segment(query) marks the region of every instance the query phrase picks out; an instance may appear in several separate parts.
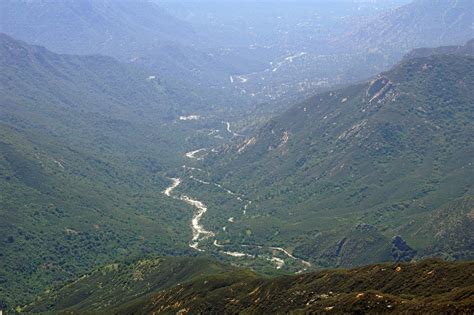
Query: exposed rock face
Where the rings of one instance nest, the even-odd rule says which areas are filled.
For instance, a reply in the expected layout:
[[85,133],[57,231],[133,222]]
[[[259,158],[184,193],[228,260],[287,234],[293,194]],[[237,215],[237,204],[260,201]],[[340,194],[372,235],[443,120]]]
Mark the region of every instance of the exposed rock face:
[[244,152],[248,147],[256,144],[257,140],[255,137],[251,137],[253,138],[248,139],[241,144],[238,149],[237,153],[240,154]]
[[411,261],[416,254],[416,251],[411,248],[401,236],[395,236],[392,240],[392,254],[394,261],[398,262],[401,261],[407,261],[405,262]]
[[380,233],[376,227],[369,224],[362,223],[355,226],[347,235],[324,252],[321,257],[329,260],[339,267],[354,266],[362,265],[373,259],[380,261],[391,261],[390,246],[390,241]]
[[366,96],[369,101],[369,103],[376,102],[383,100],[383,99],[387,93],[393,89],[393,84],[387,77],[383,76],[378,76],[378,77],[371,81],[367,90],[366,95]]
[[377,227],[369,224],[361,223],[354,227],[346,236],[325,251],[321,257],[331,260],[339,267],[354,266],[361,265],[373,259],[380,261],[407,262],[411,261],[417,252],[411,248],[401,236],[394,236],[391,240],[380,233]]
[[346,241],[346,238],[343,238],[337,245],[336,247],[335,256],[339,256],[340,253],[342,248]]

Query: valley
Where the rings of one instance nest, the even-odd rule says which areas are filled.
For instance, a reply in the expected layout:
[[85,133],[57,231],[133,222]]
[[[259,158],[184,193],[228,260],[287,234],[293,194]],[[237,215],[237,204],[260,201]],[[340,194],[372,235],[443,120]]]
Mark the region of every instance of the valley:
[[289,313],[473,313],[474,214],[474,6],[470,0],[317,0],[247,1],[229,0],[0,0],[0,231],[0,313],[94,314]]
[[[272,263],[277,270],[282,269],[285,265],[285,260],[274,255],[278,252],[286,259],[292,260],[304,267],[297,272],[304,272],[311,267],[311,263],[296,257],[283,248],[271,246],[267,247],[254,244],[244,244],[240,246],[240,251],[230,251],[226,250],[227,245],[219,244],[215,237],[215,233],[207,230],[201,223],[201,220],[208,210],[204,202],[190,197],[184,193],[179,192],[175,192],[183,182],[183,178],[170,178],[171,184],[162,192],[165,196],[182,201],[195,209],[191,222],[190,227],[192,231],[192,238],[189,243],[189,247],[199,252],[210,251],[236,258],[254,259],[263,259],[263,263]],[[248,207],[252,204],[252,200],[246,200],[245,196],[237,194],[217,183],[208,182],[200,179],[193,173],[194,171],[203,172],[203,170],[199,168],[183,165],[182,167],[185,171],[186,180],[192,180],[202,185],[213,186],[229,195],[243,205],[242,210],[242,215],[246,216]],[[184,154],[190,160],[201,161],[204,159],[194,156],[198,153],[207,150],[213,152],[217,149],[198,149]],[[241,136],[231,130],[229,122],[225,122],[227,130],[232,136]],[[200,247],[201,241],[206,243],[206,250]],[[230,223],[234,223],[235,217],[230,217],[227,221]],[[211,247],[209,241],[206,242],[209,239],[214,239]],[[249,249],[253,251],[250,253],[242,252]],[[228,226],[223,226],[222,230],[226,230]],[[186,174],[186,170],[190,171],[192,174]],[[270,257],[268,253],[272,253]]]

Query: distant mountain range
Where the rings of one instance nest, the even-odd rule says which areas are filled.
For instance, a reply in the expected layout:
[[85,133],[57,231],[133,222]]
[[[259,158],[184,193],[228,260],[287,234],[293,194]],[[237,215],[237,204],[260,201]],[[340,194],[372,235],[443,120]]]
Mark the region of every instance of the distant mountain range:
[[[83,55],[98,54],[110,56],[138,67],[147,69],[148,75],[165,78],[170,82],[177,80],[181,81],[175,86],[181,94],[187,94],[193,103],[199,103],[201,98],[209,102],[224,102],[219,93],[212,92],[211,87],[217,85],[221,89],[220,80],[224,79],[228,83],[228,74],[233,66],[224,58],[218,59],[209,55],[206,49],[213,39],[195,31],[191,25],[172,16],[152,1],[140,0],[136,1],[124,0],[115,1],[109,0],[68,0],[64,1],[44,0],[39,1],[15,0],[0,1],[1,23],[0,21],[0,32],[31,43],[44,46],[57,53]],[[193,96],[190,91],[200,89],[199,96]]]
[[404,55],[413,49],[421,47],[434,47],[448,45],[460,45],[474,37],[474,11],[472,1],[468,0],[454,1],[449,0],[429,1],[418,0],[395,8],[358,15],[350,14],[337,18],[332,24],[325,25],[319,15],[331,15],[338,2],[334,1],[332,6],[326,7],[322,4],[320,10],[314,13],[315,17],[300,23],[304,25],[288,31],[291,35],[289,40],[294,41],[293,45],[286,47],[287,51],[276,57],[266,69],[249,73],[242,73],[234,77],[234,85],[247,95],[255,95],[256,99],[273,100],[302,94],[308,96],[323,91],[332,86],[357,82],[388,69],[401,60]]
[[[385,12],[358,23],[354,19],[350,22],[356,22],[356,26],[341,39],[346,42],[346,47],[353,49],[359,49],[386,54],[403,54],[415,48],[422,47],[435,47],[445,45],[458,45],[474,37],[474,14],[472,1],[468,0],[415,0],[411,3]],[[345,45],[342,41],[338,44]]]
[[[178,80],[182,95],[188,90],[199,90],[197,99],[237,109],[258,103],[290,98],[307,97],[331,86],[362,80],[392,66],[407,52],[418,47],[430,47],[463,43],[474,36],[472,5],[469,0],[414,1],[394,9],[378,10],[390,6],[386,4],[346,1],[319,3],[315,5],[297,1],[268,6],[264,2],[255,4],[232,2],[216,4],[208,3],[181,5],[180,10],[172,11],[176,6],[155,1],[66,0],[59,2],[51,0],[32,1],[20,0],[5,0],[0,3],[1,18],[0,31],[31,43],[42,45],[58,53],[81,54],[104,54],[146,69],[154,76]],[[405,2],[394,1],[392,7]],[[267,111],[273,111],[270,105]]]
[[195,35],[191,26],[171,16],[158,6],[150,1],[139,0],[135,1],[121,0],[117,1],[107,0],[67,0],[58,2],[53,0],[25,1],[4,0],[0,4],[2,20],[0,31],[9,34],[33,44],[40,44],[57,53],[80,54],[100,54],[112,56],[122,60],[129,60],[135,57],[141,57],[146,50],[150,51],[162,45],[188,43],[193,40]]

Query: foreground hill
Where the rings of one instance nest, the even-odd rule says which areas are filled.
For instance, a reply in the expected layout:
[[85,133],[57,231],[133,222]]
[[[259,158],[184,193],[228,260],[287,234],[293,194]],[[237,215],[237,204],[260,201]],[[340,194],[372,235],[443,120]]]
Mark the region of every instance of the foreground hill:
[[[57,55],[41,47],[28,45],[0,34],[0,217],[0,305],[7,304],[11,306],[44,289],[45,284],[62,281],[85,271],[98,263],[103,264],[114,258],[153,252],[170,254],[183,251],[189,232],[186,222],[191,219],[191,213],[185,213],[174,201],[160,197],[168,181],[159,175],[162,170],[180,165],[179,155],[186,133],[174,127],[172,118],[178,103],[160,84],[159,80],[148,80],[144,74],[132,70],[109,57]],[[183,220],[171,221],[182,216]]]
[[[472,259],[474,244],[473,200],[474,192],[474,106],[474,58],[470,49],[466,49],[466,53],[438,54],[405,60],[391,70],[376,77],[371,81],[318,95],[273,119],[256,133],[233,145],[223,147],[207,164],[212,175],[210,181],[217,182],[253,202],[245,211],[231,205],[225,206],[210,195],[206,201],[210,206],[207,222],[215,230],[232,216],[232,222],[225,231],[219,230],[216,237],[220,244],[225,243],[232,245],[254,244],[284,247],[296,256],[324,266],[351,266],[380,261],[409,260],[417,256],[441,255],[455,259]],[[202,186],[188,188],[203,190]]]
[[157,292],[171,288],[182,283],[187,283],[210,276],[224,275],[227,277],[240,269],[204,258],[168,257],[166,258],[155,258],[111,264],[104,266],[69,283],[59,290],[50,290],[39,298],[36,302],[24,309],[30,312],[73,310],[77,312],[109,312],[113,309],[119,308],[134,301],[150,297]]
[[474,310],[474,262],[452,263],[432,260],[413,263],[371,265],[355,269],[326,270],[312,273],[274,278],[262,278],[249,271],[224,266],[204,259],[164,258],[144,260],[135,263],[110,265],[83,277],[59,290],[46,293],[24,309],[29,312],[80,313],[148,314],[159,313],[167,314],[230,313],[260,314],[265,313],[306,313],[310,312],[335,313],[355,312],[372,313],[396,313],[407,312],[468,314]]

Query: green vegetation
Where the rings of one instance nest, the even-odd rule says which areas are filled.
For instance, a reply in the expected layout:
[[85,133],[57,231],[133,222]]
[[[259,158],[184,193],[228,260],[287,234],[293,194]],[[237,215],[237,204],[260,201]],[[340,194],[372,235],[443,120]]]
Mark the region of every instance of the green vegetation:
[[0,39],[0,208],[0,231],[0,304],[12,307],[25,302],[46,288],[90,270],[94,266],[118,259],[152,253],[169,254],[190,254],[187,244],[191,234],[189,226],[193,210],[180,202],[165,197],[160,192],[169,184],[163,171],[182,165],[181,156],[187,149],[185,138],[194,139],[191,130],[175,124],[180,100],[173,97],[156,81],[149,81],[144,74],[130,69],[108,57],[93,56],[79,57],[53,54],[43,48],[30,46],[1,34]]
[[[227,231],[220,230],[216,237],[221,243],[227,240],[232,244],[257,244],[267,246],[280,246],[292,251],[295,256],[309,260],[319,266],[354,266],[373,262],[411,259],[416,251],[416,257],[439,256],[451,259],[473,259],[474,230],[472,216],[474,189],[474,145],[472,138],[474,131],[474,93],[474,58],[463,53],[430,56],[406,60],[388,72],[382,74],[369,82],[317,95],[273,119],[253,135],[223,148],[206,162],[210,181],[217,182],[253,201],[246,213],[242,214],[242,203],[228,202],[220,195],[212,195],[206,187],[188,184],[184,189],[197,191],[210,208],[209,213],[205,219],[207,226],[221,228],[229,217],[235,217],[235,223],[227,225]],[[403,250],[398,247],[396,235],[401,237]],[[367,226],[367,231],[358,232],[357,226]]]
[[221,263],[204,258],[190,258],[168,257],[166,258],[153,258],[117,263],[106,265],[67,284],[58,290],[51,290],[38,297],[34,303],[23,309],[28,312],[42,312],[56,310],[73,310],[79,312],[107,312],[113,309],[122,307],[138,299],[148,299],[156,292],[173,287],[179,284],[210,276],[228,273],[239,269]]
[[379,314],[384,313],[443,313],[447,312],[468,313],[474,311],[474,263],[451,263],[434,260],[421,261],[416,263],[380,264],[353,269],[326,270],[305,274],[272,278],[262,278],[247,270],[232,268],[208,260],[160,258],[144,260],[128,264],[109,265],[82,277],[60,289],[45,293],[32,304],[22,310],[30,312],[46,312],[70,314],[90,313],[95,314],[147,314],[158,312],[166,314],[223,313],[261,314],[286,313],[304,314],[318,312],[351,313],[355,312]]
[[[234,62],[246,62],[235,59],[216,68],[212,56],[175,43],[151,49],[136,68],[102,56],[59,55],[0,34],[0,251],[0,309],[10,310],[36,300],[18,311],[95,313],[190,312],[240,312],[244,313],[338,311],[405,312],[454,310],[466,313],[472,309],[473,287],[473,264],[427,261],[411,264],[402,263],[435,256],[454,261],[474,259],[474,106],[474,60],[471,41],[468,45],[415,51],[391,70],[366,82],[319,94],[268,121],[268,115],[278,112],[296,95],[289,93],[270,109],[268,103],[250,109],[246,90],[225,91]],[[163,13],[162,19],[139,25],[119,25],[117,32],[127,34],[124,38],[111,37],[112,44],[103,49],[109,53],[141,33],[136,49],[166,38],[145,30],[179,24],[175,38],[183,32],[190,36],[187,28]],[[60,9],[76,16],[106,15],[120,20],[132,7],[134,14],[154,21],[154,14],[125,1],[109,13],[108,1],[76,3],[65,0]],[[196,209],[177,198],[186,194],[208,206],[200,222],[211,237],[198,242],[210,258],[148,258],[142,257],[199,255],[188,246],[193,232],[189,224]],[[332,58],[352,80],[365,71],[366,59],[346,72],[348,65],[367,55],[354,54],[345,59]],[[379,262],[396,262],[401,265],[377,265],[351,270],[336,270],[290,276],[286,274],[331,267],[346,268]],[[27,4],[29,16],[41,18],[32,8],[41,3],[8,1],[15,10]],[[170,197],[161,194],[170,184],[168,177],[180,177],[181,183]],[[258,90],[269,92],[270,98],[286,94],[257,82]],[[85,21],[84,38],[95,32],[94,19]],[[116,54],[126,61],[134,51],[127,46]],[[181,121],[180,115],[203,115],[203,119]],[[248,136],[236,135],[234,126],[247,127]],[[198,149],[202,161],[183,154]],[[103,38],[93,38],[86,50],[102,43]],[[301,65],[292,68],[294,56],[283,59],[296,73]],[[150,74],[160,73],[173,72],[172,79]],[[238,117],[239,122],[225,123],[223,118]],[[186,77],[190,68],[194,74],[183,83],[176,81]],[[226,86],[207,84],[226,80]],[[74,281],[99,265],[106,265]],[[460,26],[465,24],[465,15],[459,15]],[[84,37],[73,45],[82,48]],[[37,29],[53,41],[55,36]],[[210,74],[208,81],[193,82]],[[199,69],[214,69],[209,74]]]

